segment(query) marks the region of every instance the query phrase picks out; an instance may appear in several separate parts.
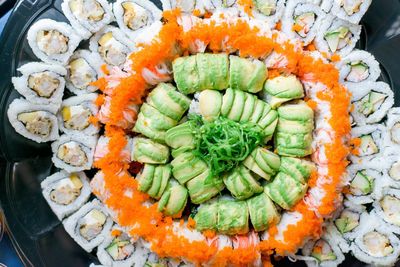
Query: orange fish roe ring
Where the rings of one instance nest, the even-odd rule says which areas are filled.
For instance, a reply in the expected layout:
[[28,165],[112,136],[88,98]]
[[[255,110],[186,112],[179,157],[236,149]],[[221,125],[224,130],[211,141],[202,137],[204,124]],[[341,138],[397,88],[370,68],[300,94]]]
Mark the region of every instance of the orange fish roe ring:
[[[123,227],[128,228],[131,235],[140,237],[152,244],[151,249],[161,257],[181,258],[197,264],[209,262],[213,266],[225,266],[229,264],[237,266],[249,265],[262,255],[266,266],[269,262],[269,256],[275,253],[279,255],[291,255],[310,238],[318,238],[322,233],[323,221],[341,204],[342,179],[348,164],[346,158],[350,150],[348,142],[351,128],[349,115],[350,103],[350,94],[339,82],[339,74],[333,65],[315,52],[303,50],[302,46],[286,38],[279,32],[264,32],[244,19],[235,20],[225,19],[203,21],[199,19],[188,28],[183,28],[179,11],[164,12],[164,23],[159,33],[150,43],[141,45],[141,49],[130,55],[131,63],[128,75],[119,79],[117,84],[111,73],[94,83],[111,98],[109,119],[105,124],[105,133],[109,140],[109,152],[94,165],[104,173],[104,187],[107,192],[107,198],[100,192],[95,192],[114,213],[114,219]],[[124,115],[123,111],[131,104],[141,104],[151,87],[142,75],[144,70],[154,71],[162,62],[171,62],[174,58],[193,52],[199,46],[205,46],[212,52],[238,53],[241,57],[250,57],[263,59],[275,57],[284,60],[269,62],[268,70],[273,74],[295,74],[305,85],[309,106],[314,110],[317,122],[315,133],[320,129],[322,137],[314,140],[312,157],[318,168],[308,182],[309,188],[307,195],[291,210],[284,214],[280,223],[272,227],[264,234],[260,243],[252,243],[236,249],[226,248],[219,251],[215,243],[203,240],[191,241],[175,233],[173,219],[162,215],[157,209],[157,205],[141,205],[149,199],[148,195],[138,191],[136,180],[128,173],[129,165],[119,156],[127,143],[125,130],[118,126]],[[207,230],[204,234],[206,240],[211,240],[215,234]],[[187,225],[183,223],[180,227],[194,228],[191,220]],[[324,127],[318,128],[318,120]]]

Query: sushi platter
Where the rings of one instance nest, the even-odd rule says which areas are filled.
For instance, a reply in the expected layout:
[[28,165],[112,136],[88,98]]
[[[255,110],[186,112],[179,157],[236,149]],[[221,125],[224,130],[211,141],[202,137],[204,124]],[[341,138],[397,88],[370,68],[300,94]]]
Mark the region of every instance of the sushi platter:
[[140,267],[203,266],[397,266],[400,259],[400,149],[400,52],[400,1],[391,0],[101,0],[19,0],[1,37],[0,48],[0,107],[1,111],[0,144],[0,201],[15,248],[26,266],[136,266]]

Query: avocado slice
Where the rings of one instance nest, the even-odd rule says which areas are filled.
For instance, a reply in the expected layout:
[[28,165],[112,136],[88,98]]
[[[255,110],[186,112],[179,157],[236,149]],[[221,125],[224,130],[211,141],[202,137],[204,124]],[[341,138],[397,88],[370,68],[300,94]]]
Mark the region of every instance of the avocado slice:
[[164,83],[161,83],[149,93],[147,100],[148,104],[155,108],[161,113],[167,116],[176,121],[178,121],[182,118],[183,114],[187,111],[190,105],[190,99],[184,95],[177,91],[173,85]]
[[256,104],[257,98],[255,95],[247,94],[246,95],[246,100],[244,106],[243,112],[240,119],[241,122],[248,122],[250,119],[252,115]]
[[171,163],[173,176],[182,184],[184,184],[203,172],[207,169],[207,164],[201,159],[193,155],[189,155],[193,153],[184,153],[175,158]]
[[262,116],[264,112],[264,108],[266,107],[266,103],[265,102],[258,99],[256,99],[256,101],[253,113],[250,118],[249,121],[256,124],[260,119]]
[[199,103],[200,115],[204,117],[202,118],[206,121],[212,121],[219,117],[221,111],[222,103],[222,96],[220,92],[213,90],[205,90],[200,93],[199,98]]
[[246,201],[248,208],[251,222],[256,232],[258,232],[267,230],[270,226],[275,225],[280,221],[280,215],[271,199],[270,199],[266,193],[262,193],[258,195],[251,198]]
[[145,164],[141,172],[136,178],[136,179],[138,182],[138,190],[142,192],[147,192],[150,188],[152,186],[154,174],[155,174],[155,165],[149,164]]
[[374,183],[374,181],[372,177],[368,176],[365,170],[363,170],[357,172],[354,178],[351,182],[350,185],[350,189],[353,195],[367,195],[371,193],[373,189]]
[[352,62],[349,64],[351,69],[345,80],[351,82],[360,82],[368,78],[369,74],[369,66],[363,62],[361,61],[355,61],[357,62]]
[[266,16],[271,16],[275,14],[276,13],[277,5],[277,1],[265,0],[253,0],[255,4],[255,6],[259,12]]
[[319,239],[314,245],[314,247],[311,253],[311,256],[318,260],[318,262],[331,261],[333,261],[337,259],[337,258],[330,245],[329,244],[329,243],[322,239]]
[[362,99],[361,100],[361,104],[359,108],[359,112],[366,116],[370,115],[378,110],[383,103],[387,97],[387,95],[386,94],[378,93],[373,91],[370,93]]
[[152,128],[156,130],[167,130],[177,125],[178,121],[174,120],[169,117],[164,115],[159,111],[155,108],[146,103],[144,103],[141,107],[140,112],[144,115],[143,119],[145,120],[144,123],[148,127]]
[[234,95],[235,95],[233,104],[229,113],[227,117],[232,120],[237,121],[239,121],[243,112],[246,98],[246,94],[242,91],[238,90],[234,90]]
[[267,173],[263,170],[258,165],[254,158],[252,154],[251,154],[243,161],[243,165],[247,167],[247,168],[267,181],[271,179],[271,175]]
[[214,177],[211,181],[207,181],[207,178],[209,178],[210,172],[208,168],[207,170],[202,173],[194,178],[187,182],[186,186],[188,189],[189,193],[192,203],[196,204],[200,204],[211,199],[213,197],[220,193],[224,188],[225,186],[222,180]]
[[190,147],[194,148],[195,144],[195,137],[194,133],[195,127],[196,127],[194,122],[192,121],[188,121],[186,122],[181,124],[170,129],[166,132],[165,139],[166,144],[172,148],[176,149],[180,147]]
[[349,28],[345,27],[339,27],[338,29],[326,32],[324,36],[325,39],[331,52],[334,53],[338,50],[339,46],[340,39],[344,39],[349,32],[350,31]]
[[276,149],[277,153],[281,156],[298,157],[304,157],[308,156],[312,154],[312,149],[311,147],[303,149],[299,148],[289,148],[281,146],[277,146]]
[[290,134],[282,132],[277,132],[275,136],[275,141],[276,147],[293,148],[302,149],[306,149],[311,147],[312,139],[312,135],[311,133],[301,134],[302,133],[296,134]]
[[314,125],[313,120],[299,121],[292,120],[288,120],[283,118],[280,118],[277,125],[277,131],[279,132],[283,132],[292,134],[303,133],[309,133],[313,131],[314,127]]
[[[279,156],[278,156],[264,148],[258,147],[251,154],[253,158],[258,166],[260,168],[266,173],[271,176],[275,175],[277,172],[279,168],[280,163],[280,159]],[[278,168],[274,168],[277,166],[278,164]]]
[[263,187],[261,186],[260,185],[247,168],[243,166],[239,166],[239,171],[242,178],[248,184],[251,189],[252,192],[256,194],[263,192]]
[[228,78],[229,72],[229,64],[228,55],[224,53],[218,54],[203,53],[199,53],[195,55],[199,78],[199,90],[205,90],[209,89],[214,90],[223,90],[227,88],[229,80]]
[[187,204],[188,192],[186,188],[178,183],[176,180],[170,179],[166,192],[162,196],[158,204],[158,210],[168,216],[179,217],[181,213]]
[[199,73],[197,67],[196,60],[196,56],[189,56],[185,57],[181,57],[177,58],[173,61],[173,69],[174,79],[178,88],[178,90],[184,94],[191,94],[199,91],[200,81]]
[[274,134],[278,123],[278,119],[275,120],[263,130],[264,136],[265,136],[264,140],[264,144],[265,143],[269,142],[272,138]]
[[352,211],[348,209],[346,209],[341,212],[339,219],[338,217],[334,222],[337,228],[342,235],[351,231],[359,225],[360,214]]
[[242,176],[239,169],[235,169],[235,170],[224,176],[223,180],[225,185],[227,189],[231,192],[232,196],[239,200],[243,200],[248,198],[252,196],[254,193],[248,183]]
[[301,102],[293,104],[290,104],[284,105],[278,108],[278,114],[280,119],[282,118],[287,120],[298,121],[313,121],[314,116],[314,112],[313,111],[305,102],[301,101]]
[[157,130],[150,127],[148,127],[145,116],[141,113],[139,113],[138,118],[135,125],[133,129],[134,132],[140,133],[147,137],[156,141],[160,143],[165,143],[166,133],[166,131],[162,130]]
[[233,105],[235,96],[234,90],[228,88],[225,93],[223,97],[221,109],[221,115],[227,117]]
[[157,194],[154,198],[156,199],[160,199],[162,195],[165,191],[167,187],[168,183],[172,173],[171,165],[169,164],[165,164],[167,165],[161,165],[156,168],[160,168],[162,170],[161,173],[162,178],[160,188]]
[[243,58],[236,56],[231,55],[229,58],[230,60],[230,66],[229,85],[231,89],[245,91],[252,93],[257,93],[262,90],[263,85],[268,75],[268,71],[264,63],[258,60],[252,60]]
[[361,143],[359,147],[359,152],[360,150],[359,156],[367,156],[375,154],[379,152],[379,149],[377,145],[372,137],[372,135],[368,134],[370,135],[365,135],[360,137]]
[[112,258],[115,259],[118,257],[118,247],[119,249],[118,243],[114,242],[113,242],[105,249]]
[[192,151],[193,149],[193,147],[189,146],[183,146],[176,149],[173,149],[171,153],[172,157],[175,158],[176,158],[183,153]]
[[299,79],[294,75],[287,76],[280,76],[267,80],[264,86],[264,92],[271,97],[271,105],[273,109],[279,106],[283,103],[295,99],[299,99],[304,97],[304,91],[303,86]]
[[278,115],[277,111],[273,110],[271,110],[267,113],[259,120],[258,125],[263,129],[264,129],[278,120]]
[[248,209],[247,205],[245,201],[237,201],[230,199],[220,199],[218,202],[218,218],[217,229],[219,233],[229,235],[244,234],[248,233],[249,229],[249,223],[248,225],[249,216]]
[[162,168],[160,168],[157,166],[155,170],[153,179],[152,184],[148,191],[147,192],[148,195],[154,198],[157,196],[161,186],[162,178]]
[[132,161],[137,161],[142,163],[157,164],[164,164],[168,161],[170,152],[168,147],[166,146],[146,138],[138,137],[133,138],[133,146],[132,153],[131,157]]
[[280,171],[285,173],[301,183],[307,183],[307,182],[310,177],[312,173],[316,169],[314,164],[306,160],[288,157],[282,157],[281,160]]
[[198,231],[211,230],[215,230],[217,229],[218,217],[218,202],[216,201],[210,201],[210,202],[200,205],[194,219],[196,223],[196,228]]

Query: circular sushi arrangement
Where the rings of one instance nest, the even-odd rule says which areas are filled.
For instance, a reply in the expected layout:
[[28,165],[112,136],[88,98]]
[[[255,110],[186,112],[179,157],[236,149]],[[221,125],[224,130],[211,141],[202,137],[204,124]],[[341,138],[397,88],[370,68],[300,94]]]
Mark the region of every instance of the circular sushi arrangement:
[[60,170],[41,182],[43,196],[70,236],[86,251],[96,254],[101,266],[270,266],[282,257],[306,262],[308,266],[339,266],[349,253],[364,263],[380,266],[394,266],[400,255],[400,109],[394,107],[394,95],[389,85],[379,80],[380,65],[370,53],[355,48],[361,33],[360,21],[372,0],[317,1],[305,0],[162,0],[162,10],[148,0],[119,0],[112,4],[105,0],[63,0],[61,7],[70,24],[47,19],[38,20],[29,29],[27,35],[29,45],[40,62],[31,62],[19,67],[20,76],[11,80],[21,97],[9,105],[7,115],[16,132],[36,142],[51,142],[53,165]]

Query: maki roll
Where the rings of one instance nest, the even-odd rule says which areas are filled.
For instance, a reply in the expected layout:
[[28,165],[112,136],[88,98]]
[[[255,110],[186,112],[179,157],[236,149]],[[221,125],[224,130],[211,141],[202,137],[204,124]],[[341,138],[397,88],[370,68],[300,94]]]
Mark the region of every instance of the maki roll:
[[386,123],[387,131],[387,135],[385,139],[385,147],[391,147],[395,146],[395,147],[400,145],[400,108],[391,108],[388,113],[387,116],[388,118]]
[[374,200],[379,198],[382,192],[381,191],[382,189],[378,182],[381,178],[383,174],[379,171],[371,168],[366,168],[362,165],[354,164],[348,168],[348,183],[349,181],[348,194],[345,195],[350,201],[356,204],[361,204],[372,203]]
[[[101,159],[106,156],[109,152],[109,137],[105,136],[100,136],[96,145],[95,151],[94,154],[94,162]],[[131,157],[132,141],[129,137],[125,137],[127,143],[123,150],[121,150],[120,155],[120,159],[122,162],[129,163],[131,162]]]
[[162,17],[162,12],[151,1],[145,0],[119,0],[113,4],[113,9],[119,28],[130,38],[134,40],[136,36],[149,30],[149,26],[156,22],[160,21]]
[[58,107],[50,104],[46,105],[31,104],[31,103],[21,98],[22,99],[15,99],[9,106],[7,113],[8,118],[15,131],[26,138],[27,138],[39,143],[57,140],[59,136],[57,118],[55,114],[57,111]]
[[146,261],[148,256],[145,249],[143,247],[140,240],[135,240],[129,236],[127,232],[119,226],[115,225],[111,230],[105,237],[103,242],[98,246],[97,251],[97,256],[99,260],[104,266],[117,267],[128,267],[132,266],[136,263]]
[[57,105],[61,104],[65,85],[65,78],[67,71],[64,67],[57,65],[49,64],[38,62],[30,62],[17,69],[23,75],[19,77],[12,77],[12,82],[15,89],[31,103],[40,104],[52,104]]
[[196,229],[199,231],[209,230],[213,230],[216,231],[217,229],[218,217],[218,199],[214,199],[202,204],[197,208],[197,212],[194,217],[194,219],[196,223]]
[[179,181],[179,183],[183,185],[192,179],[208,170],[207,163],[190,151],[188,151],[180,154],[175,158],[171,162],[173,176]]
[[339,19],[329,14],[322,23],[317,35],[315,44],[317,49],[321,52],[324,52],[330,55],[337,54],[343,57],[349,54],[354,48],[356,44],[360,37],[361,30],[361,26]]
[[198,10],[201,14],[204,13],[204,6],[203,1],[197,0],[161,0],[163,11],[179,8],[183,13],[187,13],[191,14],[195,11]]
[[351,161],[355,164],[366,164],[372,160],[380,157],[384,149],[383,142],[384,137],[385,133],[385,128],[381,125],[377,124],[375,125],[367,125],[353,128],[351,133],[352,137],[359,141],[358,147],[354,149],[354,151],[350,157]]
[[116,66],[122,68],[126,62],[129,54],[135,49],[133,42],[129,40],[119,28],[112,26],[106,26],[99,31],[93,36],[90,39],[89,49],[94,53],[99,55],[101,59],[102,63],[106,64],[111,67]]
[[97,140],[97,136],[86,136],[81,134],[77,134],[67,135],[63,134],[56,142],[53,142],[51,146],[53,154],[52,160],[55,166],[58,168],[66,170],[68,172],[76,172],[84,170],[88,170],[92,167],[94,151]]
[[373,55],[365,51],[361,50],[354,50],[340,61],[337,65],[337,68],[340,72],[340,81],[348,83],[359,83],[365,81],[369,81],[373,82],[377,80],[380,76],[381,72],[379,64],[376,60]]
[[326,15],[322,12],[321,8],[314,4],[309,3],[309,1],[303,0],[291,0],[286,3],[285,11],[283,15],[282,24],[282,31],[289,37],[298,39],[302,41],[304,46],[305,46],[311,43],[317,35],[318,29]]
[[215,12],[213,11],[218,10],[228,8],[237,7],[237,0],[204,0],[204,6],[206,10],[210,12]]
[[363,16],[365,14],[369,7],[372,2],[372,0],[346,0],[344,1],[332,1],[332,6],[331,13],[344,20],[346,20],[354,24],[358,24]]
[[270,28],[275,28],[275,27],[277,23],[282,17],[285,7],[285,0],[252,0],[254,7],[252,11],[253,16],[257,19],[263,20],[263,21],[267,22]]
[[264,179],[268,181],[277,173],[280,167],[281,162],[279,156],[268,150],[266,148],[258,147],[243,161],[243,165],[257,175]]
[[[188,149],[193,149],[195,146],[195,124],[193,121],[189,121],[178,125],[170,129],[166,132],[166,135],[165,140],[166,144],[177,151],[177,149],[181,148],[185,150]],[[173,157],[177,157],[175,156],[173,155]]]
[[352,100],[354,104],[354,111],[352,111],[352,116],[357,124],[358,125],[377,123],[381,121],[386,115],[388,111],[394,104],[394,94],[389,85],[383,82],[365,82],[349,86],[348,87],[351,92],[356,91],[354,95]]
[[294,75],[287,76],[278,76],[267,80],[264,87],[264,100],[271,105],[271,107],[275,109],[284,103],[296,99],[300,99],[304,97],[304,91],[303,86],[298,78]]
[[229,235],[244,234],[249,233],[249,223],[248,225],[249,217],[249,213],[247,205],[245,201],[241,201],[235,200],[229,197],[223,197],[218,200],[218,218],[217,227],[218,233]]
[[393,233],[392,228],[383,224],[378,220],[370,215],[362,218],[361,221],[361,226],[355,234],[356,237],[354,242],[351,247],[352,253],[356,258],[363,262],[380,266],[393,266],[400,254],[400,241]]
[[310,161],[302,159],[286,157],[281,157],[281,162],[280,166],[279,171],[284,173],[290,176],[300,183],[305,184],[307,183],[309,178],[311,177],[312,173],[316,171],[316,167],[315,164]]
[[383,195],[381,198],[374,202],[373,206],[374,206],[373,214],[378,218],[381,218],[384,222],[388,224],[390,229],[395,233],[400,234],[400,190],[397,189],[385,188]]
[[249,198],[256,194],[263,192],[263,188],[253,176],[248,169],[243,166],[240,166],[224,176],[223,181],[227,188],[229,190],[233,197],[239,200],[244,200]]
[[90,252],[96,247],[102,243],[106,237],[107,233],[109,233],[113,223],[111,218],[108,214],[105,207],[96,199],[81,207],[81,208],[69,217],[63,221],[64,228],[67,232],[85,251]]
[[176,180],[171,178],[169,181],[166,189],[158,203],[158,210],[168,216],[180,217],[182,212],[186,206],[188,197],[188,190],[183,186],[179,184]]
[[386,154],[380,160],[376,162],[377,167],[375,168],[381,168],[383,172],[383,178],[381,182],[379,183],[381,187],[387,186],[389,187],[396,188],[400,188],[400,157],[397,152],[395,148],[385,148],[384,154]]
[[58,117],[60,125],[60,130],[67,134],[77,134],[94,135],[98,133],[100,129],[98,124],[92,123],[91,118],[97,115],[98,109],[97,105],[94,103],[98,95],[96,94],[86,94],[84,95],[74,96],[64,100],[62,103]]
[[84,39],[88,39],[93,33],[95,33],[108,24],[114,20],[114,18],[111,7],[107,0],[63,0],[61,6],[63,13],[67,18],[73,27]]
[[274,138],[275,146],[278,154],[282,156],[303,157],[312,154],[312,134],[314,126],[314,111],[304,102],[300,102],[298,103],[285,105],[278,108],[279,121]]
[[186,183],[186,186],[188,190],[191,201],[194,204],[200,204],[204,202],[209,200],[220,193],[225,187],[225,186],[222,180],[214,177],[209,176],[211,171],[207,170],[195,177]]
[[41,19],[33,24],[28,31],[27,37],[29,45],[35,55],[41,60],[47,63],[52,63],[64,65],[66,64],[81,41],[81,37],[77,35],[71,26],[66,23],[56,21],[49,19]]
[[252,93],[256,93],[262,90],[263,85],[266,79],[267,79],[268,71],[264,63],[258,60],[247,59],[232,55],[228,57],[230,62],[229,75],[229,85],[231,89],[246,91]]
[[68,173],[64,171],[61,171],[48,176],[45,180],[41,182],[42,193],[51,208],[58,218],[60,220],[78,210],[89,199],[91,192],[89,181],[84,172],[74,173]]
[[163,164],[167,163],[170,155],[170,151],[168,147],[164,145],[149,139],[141,137],[135,137],[132,141],[132,149],[131,160],[136,161],[141,163],[158,164]]
[[149,164],[145,164],[145,165],[141,173],[137,177],[138,185],[138,189],[143,192],[145,192],[153,198],[156,199],[160,199],[167,187],[169,180],[171,176],[171,167],[169,164],[163,165],[157,165],[157,166]]
[[99,89],[95,86],[91,85],[91,83],[96,81],[100,75],[100,61],[96,55],[87,50],[77,50],[72,56],[69,61],[67,65],[67,72],[66,87],[73,93],[77,95],[85,94],[94,92]]
[[267,194],[263,193],[258,195],[251,198],[246,201],[249,210],[250,220],[254,228],[254,230],[258,232],[267,230],[270,226],[275,225],[280,221],[280,215],[277,209],[272,201]]
[[316,241],[314,240],[307,242],[302,249],[302,254],[307,257],[305,259],[307,266],[312,267],[320,266],[323,267],[333,266],[337,266],[345,260],[345,257],[338,246],[333,240],[329,240],[325,235],[322,238]]

